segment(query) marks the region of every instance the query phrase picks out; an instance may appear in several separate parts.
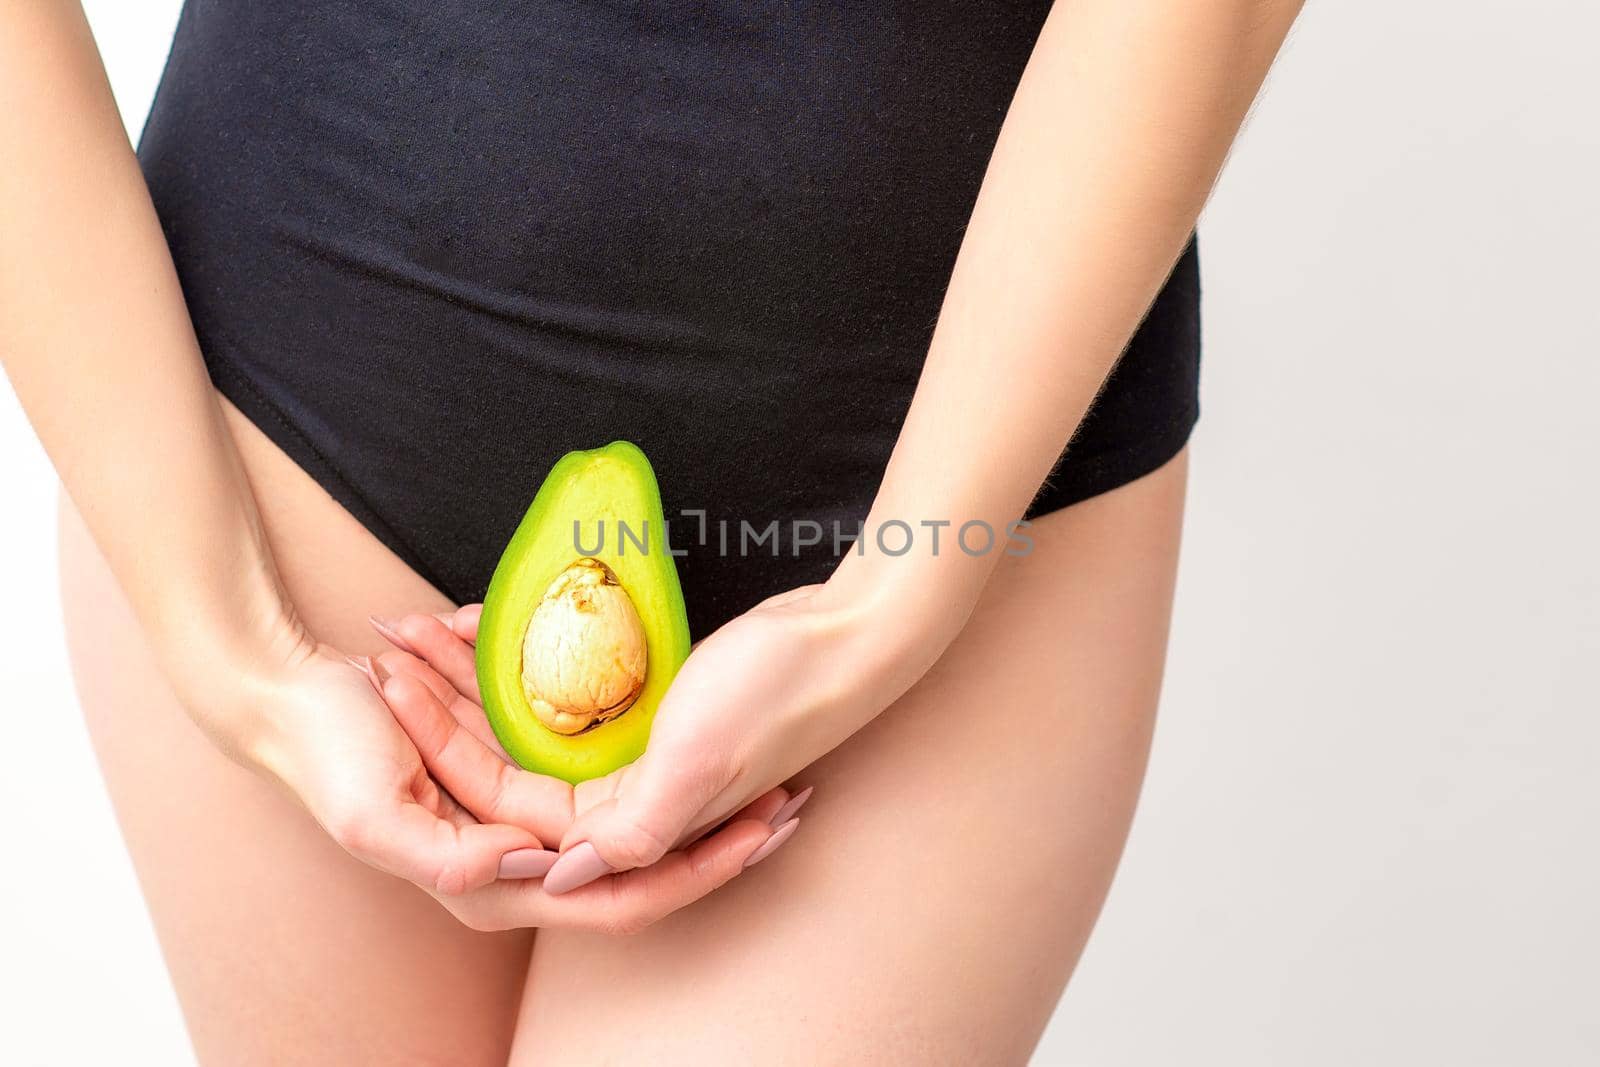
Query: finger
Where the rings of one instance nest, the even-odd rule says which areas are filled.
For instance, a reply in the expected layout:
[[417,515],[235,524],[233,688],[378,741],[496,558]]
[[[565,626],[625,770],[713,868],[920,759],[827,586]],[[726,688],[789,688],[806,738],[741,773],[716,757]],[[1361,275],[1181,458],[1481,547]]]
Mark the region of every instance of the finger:
[[784,787],[776,787],[759,796],[744,807],[725,819],[712,820],[691,828],[684,837],[684,845],[704,838],[712,832],[738,821],[750,819],[763,822],[775,828],[792,816],[809,797],[810,789],[792,796]]
[[500,882],[472,895],[476,917],[497,929],[515,926],[566,927],[610,933],[635,933],[728,883],[778,834],[761,821],[751,819],[735,822],[686,850],[670,852],[653,866],[623,872],[561,895],[551,895],[528,883]]
[[594,869],[598,860],[612,870],[624,870],[656,864],[702,817],[702,810],[732,782],[732,772],[715,753],[703,750],[690,753],[662,747],[648,749],[626,770],[615,796],[590,808],[577,820],[562,841],[563,856],[552,872],[551,880],[560,887],[569,884],[569,875]]
[[415,650],[399,630],[399,620],[375,615],[369,615],[368,620],[370,625],[383,639],[402,651],[415,654]]
[[776,787],[759,796],[726,820],[730,823],[746,819],[752,819],[774,825],[774,818],[789,802],[791,795],[788,790],[782,787]]
[[410,881],[431,892],[444,897],[458,896],[493,883],[507,854],[541,848],[538,839],[526,829],[511,825],[471,823],[457,826],[409,799],[388,810],[369,810],[328,827],[335,839],[356,857],[378,869]]
[[[569,885],[576,887],[616,870],[630,868],[614,866],[592,839],[593,827],[603,825],[602,820],[615,818],[630,777],[637,781],[642,760],[603,778],[579,784],[575,789],[577,815],[562,844],[563,856],[572,853],[555,876],[552,892],[561,893]],[[755,819],[776,827],[791,819],[810,798],[813,790],[809,787],[794,795],[780,785],[761,794],[730,815],[726,813],[725,796],[719,794],[700,808],[677,838],[673,847],[681,848],[737,821]]]
[[572,789],[567,783],[541,775],[532,774],[504,761],[462,726],[446,709],[432,689],[410,674],[394,674],[384,685],[384,697],[395,717],[415,745],[430,775],[481,822],[508,824],[529,829],[543,842],[559,841],[571,822],[573,809]]
[[601,777],[585,780],[574,785],[575,807],[575,817],[581,817],[590,810],[604,803],[610,802],[621,792],[629,775],[635,771],[635,764],[628,764]]
[[434,669],[415,655],[392,648],[372,658],[386,667],[390,675],[407,674],[420,681],[430,689],[441,703],[448,704],[457,694],[454,688]]
[[457,636],[470,643],[475,643],[483,604],[468,605],[454,610],[434,613],[434,617],[453,629]]
[[554,900],[569,899],[580,905],[591,902],[598,915],[607,915],[613,924],[620,922],[622,932],[641,929],[727,884],[741,873],[747,863],[774,837],[775,832],[764,823],[745,819],[683,850],[671,852],[650,867],[627,871]]
[[480,706],[482,702],[476,672],[474,647],[463,640],[450,627],[431,615],[411,614],[397,621],[393,627],[406,646],[403,650],[411,652],[429,664],[458,692]]
[[392,650],[376,658],[392,674],[408,674],[423,682],[461,725],[506,763],[515,762],[501,744],[481,707],[468,698],[458,693],[455,688],[427,663],[410,654]]
[[[543,878],[560,854],[552,850],[527,846],[505,852],[501,857],[497,871],[497,879],[534,879]],[[413,787],[413,792],[424,807],[434,811],[444,820],[459,828],[479,822],[460,803],[428,775],[425,769],[418,769],[422,781]]]
[[470,604],[459,609],[454,613],[451,623],[453,631],[458,637],[470,643],[475,643],[477,639],[483,606],[482,604]]
[[787,801],[768,819],[769,825],[778,828],[795,818],[803,806],[807,804],[814,792],[814,786],[808,786],[798,792],[791,795]]

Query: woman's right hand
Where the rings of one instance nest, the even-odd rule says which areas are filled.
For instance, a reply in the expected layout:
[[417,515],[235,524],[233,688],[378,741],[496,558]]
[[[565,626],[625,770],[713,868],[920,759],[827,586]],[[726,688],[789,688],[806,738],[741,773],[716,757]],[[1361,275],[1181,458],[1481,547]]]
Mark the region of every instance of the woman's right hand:
[[[449,711],[451,691],[435,674],[425,686],[421,669],[396,678],[372,659],[350,659],[331,647],[306,640],[280,659],[279,665],[246,681],[248,712],[206,715],[202,725],[225,750],[283,783],[339,845],[369,865],[418,884],[470,928],[488,930],[550,925],[608,932],[632,932],[706,894],[735,876],[772,833],[761,813],[786,803],[787,795],[762,797],[721,831],[637,874],[591,893],[545,894],[539,882],[557,855],[544,846],[558,843],[573,817],[573,790],[566,782],[516,769],[467,736]],[[437,744],[426,761],[379,693],[385,688],[390,702],[433,727]],[[451,790],[442,789],[430,771],[430,762],[449,778]]]
[[470,925],[487,928],[545,925],[627,930],[700,896],[724,882],[769,834],[758,819],[741,820],[686,853],[592,893],[548,897],[536,882],[546,845],[559,841],[572,807],[568,786],[515,771],[463,778],[442,791],[373,686],[339,651],[308,639],[288,619],[253,490],[206,368],[167,244],[80,4],[26,3],[0,6],[0,141],[8,149],[0,173],[0,360],[37,433],[184,705],[226,752],[282,781],[340,844],[366,862],[419,884]]

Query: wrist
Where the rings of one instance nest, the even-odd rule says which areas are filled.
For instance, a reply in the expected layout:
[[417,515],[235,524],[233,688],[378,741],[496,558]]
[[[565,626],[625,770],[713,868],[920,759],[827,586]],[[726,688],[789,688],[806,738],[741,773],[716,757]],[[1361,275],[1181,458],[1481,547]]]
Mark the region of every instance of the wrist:
[[933,552],[916,549],[898,556],[868,548],[860,553],[852,552],[843,558],[818,594],[824,604],[833,605],[858,624],[911,654],[918,650],[932,650],[934,660],[965,625],[993,568],[991,561],[959,553]]
[[176,605],[164,611],[151,636],[156,652],[179,702],[213,742],[233,758],[249,765],[259,764],[272,727],[272,699],[287,673],[315,653],[317,645],[285,598],[276,594],[244,600],[215,611],[186,609]]
[[845,558],[816,593],[816,602],[834,622],[848,661],[859,664],[876,681],[872,688],[887,691],[886,703],[898,697],[932,667],[968,621],[989,571],[970,560],[951,560],[941,557],[891,556],[853,553]]

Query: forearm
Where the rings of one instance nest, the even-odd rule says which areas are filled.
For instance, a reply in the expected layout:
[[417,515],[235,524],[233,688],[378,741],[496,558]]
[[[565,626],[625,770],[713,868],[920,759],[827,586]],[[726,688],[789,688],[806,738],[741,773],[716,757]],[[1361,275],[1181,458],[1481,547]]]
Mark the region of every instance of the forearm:
[[205,370],[157,218],[118,115],[88,28],[76,4],[36,0],[7,6],[0,27],[0,138],[6,148],[0,190],[6,221],[0,228],[0,353],[17,394],[58,472],[160,653],[201,657],[215,651],[258,650],[294,638],[247,481]]
[[[867,523],[868,535],[885,521],[985,522],[995,531],[997,548],[1038,491],[1186,243],[1233,139],[1299,7],[1298,0],[1248,0],[1193,5],[1177,0],[1062,0],[1049,14],[1003,126],[955,266],[918,388]],[[853,597],[893,604],[897,616],[934,619],[919,641],[940,646],[959,629],[1001,554],[950,550],[949,533],[937,559],[925,547],[894,557],[872,549],[847,558],[831,583]]]

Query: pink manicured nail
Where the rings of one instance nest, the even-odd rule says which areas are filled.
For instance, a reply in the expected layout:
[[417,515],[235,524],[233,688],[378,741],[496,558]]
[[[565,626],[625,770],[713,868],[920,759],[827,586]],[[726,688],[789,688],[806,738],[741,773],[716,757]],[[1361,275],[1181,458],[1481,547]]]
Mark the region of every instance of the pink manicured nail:
[[809,799],[814,791],[814,787],[808,787],[789,799],[774,815],[769,821],[769,825],[775,828],[780,827],[794,817]]
[[356,657],[346,656],[346,661],[366,676],[381,698],[383,695],[382,685],[374,669],[375,663],[369,656]]
[[392,672],[379,660],[371,657],[370,661],[373,676],[382,693],[382,687],[392,676]]
[[419,655],[416,650],[397,630],[397,620],[386,619],[375,616],[369,616],[369,623],[383,638],[400,650],[412,655]]
[[798,826],[798,819],[792,819],[775,830],[767,840],[747,858],[743,865],[746,870],[769,856],[793,835]]
[[499,865],[497,876],[502,879],[531,879],[543,877],[548,873],[558,858],[559,853],[549,850],[531,848],[523,848],[508,852],[503,856]]
[[612,868],[602,859],[592,843],[585,841],[562,853],[544,878],[543,889],[551,895],[559,895],[577,889],[613,872]]

